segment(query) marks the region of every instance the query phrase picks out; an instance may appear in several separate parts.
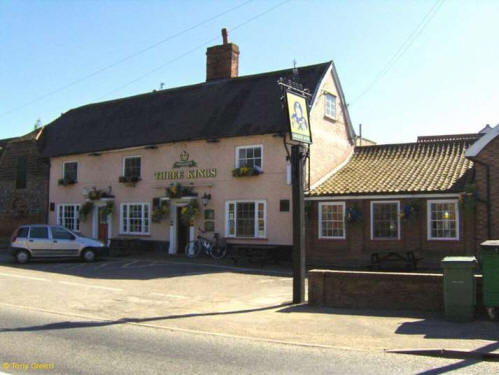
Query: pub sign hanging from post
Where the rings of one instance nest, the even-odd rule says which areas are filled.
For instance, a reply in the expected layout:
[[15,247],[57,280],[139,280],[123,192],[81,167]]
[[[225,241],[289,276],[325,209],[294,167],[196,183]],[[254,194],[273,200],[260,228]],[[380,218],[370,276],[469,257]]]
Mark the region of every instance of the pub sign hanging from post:
[[291,140],[310,144],[312,142],[310,124],[308,113],[308,106],[304,97],[290,91],[286,91],[286,97],[290,127]]

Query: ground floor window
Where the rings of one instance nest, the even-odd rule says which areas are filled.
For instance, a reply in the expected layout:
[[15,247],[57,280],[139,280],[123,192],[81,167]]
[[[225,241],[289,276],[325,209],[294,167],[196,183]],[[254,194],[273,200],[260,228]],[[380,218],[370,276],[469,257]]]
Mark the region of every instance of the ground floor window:
[[459,214],[457,200],[431,200],[427,202],[428,232],[428,239],[433,240],[458,240],[458,234]]
[[345,239],[345,202],[321,202],[319,205],[319,238],[330,239]]
[[371,202],[371,239],[400,239],[400,201],[380,201],[378,202]]
[[149,230],[150,217],[149,219],[150,211],[149,203],[121,203],[121,213],[120,230],[122,234],[149,234],[150,228]]
[[226,237],[266,238],[266,201],[228,201],[226,204]]
[[80,204],[59,204],[57,210],[57,224],[65,227],[71,230],[78,231],[80,230],[80,223],[79,216]]

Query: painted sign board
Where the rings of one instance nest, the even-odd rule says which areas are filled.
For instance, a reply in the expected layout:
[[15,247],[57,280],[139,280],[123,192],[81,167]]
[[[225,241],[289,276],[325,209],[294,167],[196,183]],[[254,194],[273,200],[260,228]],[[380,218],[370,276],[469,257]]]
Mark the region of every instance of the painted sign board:
[[291,140],[307,143],[312,143],[310,124],[309,120],[307,103],[304,97],[287,90],[286,95],[289,121],[290,125]]
[[197,163],[193,160],[189,160],[189,154],[184,150],[180,155],[180,161],[175,162],[172,169],[163,171],[154,172],[154,180],[174,180],[189,179],[208,178],[212,178],[216,177],[217,173],[217,168],[193,168],[197,167]]

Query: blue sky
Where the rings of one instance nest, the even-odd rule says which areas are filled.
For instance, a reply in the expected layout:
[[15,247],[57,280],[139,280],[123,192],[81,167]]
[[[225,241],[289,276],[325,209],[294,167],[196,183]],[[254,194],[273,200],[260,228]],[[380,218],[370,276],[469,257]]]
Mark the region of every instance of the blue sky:
[[[220,28],[228,27],[229,39],[240,46],[240,76],[291,67],[295,58],[299,67],[334,59],[355,127],[362,122],[364,136],[381,143],[414,141],[417,135],[474,132],[486,125],[499,123],[499,31],[497,27],[499,16],[499,0],[446,0],[440,6],[440,0],[329,0],[290,0],[279,6],[284,0],[180,1],[18,1],[0,0],[0,138],[20,135],[31,130],[39,117],[45,125],[72,108],[89,103],[152,91],[164,83],[167,88],[205,81],[205,51],[207,46],[221,43]],[[177,36],[108,69],[104,68],[185,30]],[[404,52],[394,63],[388,64],[401,47]],[[429,20],[423,29],[417,27],[425,20]]]

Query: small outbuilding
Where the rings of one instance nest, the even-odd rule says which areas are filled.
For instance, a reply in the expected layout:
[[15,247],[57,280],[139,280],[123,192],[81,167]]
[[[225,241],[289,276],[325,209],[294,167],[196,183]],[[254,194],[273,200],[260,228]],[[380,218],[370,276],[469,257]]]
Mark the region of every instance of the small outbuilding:
[[450,255],[476,255],[480,242],[497,234],[497,219],[499,212],[498,168],[499,148],[498,128],[487,127],[479,133],[420,137],[415,143],[375,145],[356,147],[350,158],[339,168],[311,187],[307,197],[307,262],[314,265],[358,267],[372,264],[373,260],[390,253],[403,260],[409,253],[419,259],[418,268],[438,268],[442,257]]

